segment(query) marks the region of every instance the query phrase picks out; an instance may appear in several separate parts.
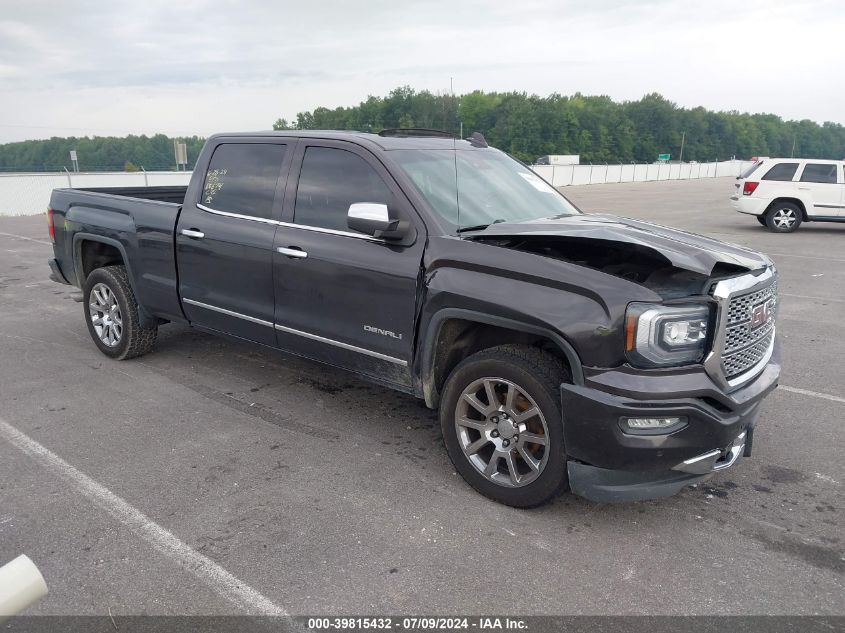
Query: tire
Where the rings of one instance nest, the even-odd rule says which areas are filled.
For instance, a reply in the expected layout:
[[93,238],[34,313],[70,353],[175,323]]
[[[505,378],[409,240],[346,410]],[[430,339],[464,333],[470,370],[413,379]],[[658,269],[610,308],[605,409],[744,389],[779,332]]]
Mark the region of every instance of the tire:
[[762,226],[766,226],[767,225],[767,221],[765,216],[755,216],[757,220]]
[[778,233],[787,233],[794,232],[800,225],[802,221],[802,214],[801,210],[797,205],[787,202],[774,202],[765,214],[766,226],[770,231]]
[[[482,494],[505,505],[526,508],[543,504],[568,488],[567,468],[559,390],[561,382],[571,382],[568,373],[557,358],[537,348],[519,345],[503,345],[478,352],[459,363],[450,374],[444,387],[439,414],[445,446],[453,465],[469,485]],[[492,388],[497,404],[491,408],[488,387]],[[468,394],[475,395],[475,404],[470,403]],[[539,414],[530,414],[535,408]]]
[[85,318],[89,332],[95,344],[103,354],[117,360],[124,360],[145,354],[152,350],[157,334],[157,327],[141,327],[137,303],[124,265],[113,265],[95,269],[90,273],[84,284],[83,293],[84,300],[83,305]]

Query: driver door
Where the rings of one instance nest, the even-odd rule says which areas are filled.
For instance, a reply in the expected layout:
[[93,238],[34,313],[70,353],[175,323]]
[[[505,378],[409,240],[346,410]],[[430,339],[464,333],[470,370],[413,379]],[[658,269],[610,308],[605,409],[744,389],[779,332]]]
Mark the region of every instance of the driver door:
[[[395,385],[411,387],[410,362],[412,358],[417,287],[424,244],[424,228],[406,198],[385,168],[370,152],[352,143],[314,139],[300,141],[293,162],[283,213],[283,221],[275,236],[274,269],[276,334],[279,347],[307,357],[360,372]],[[350,230],[346,219],[350,205],[363,202],[388,204],[391,216],[411,221],[411,236],[397,243]]]

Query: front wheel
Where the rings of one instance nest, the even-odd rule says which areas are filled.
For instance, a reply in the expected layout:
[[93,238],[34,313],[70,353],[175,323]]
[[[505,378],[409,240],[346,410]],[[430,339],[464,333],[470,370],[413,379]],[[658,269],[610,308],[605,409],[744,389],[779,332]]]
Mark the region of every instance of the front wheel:
[[131,358],[147,353],[152,349],[157,333],[157,327],[141,327],[138,306],[128,278],[126,268],[120,264],[95,269],[87,278],[83,288],[84,302],[84,311],[89,333],[100,351],[107,356],[119,360]]
[[802,219],[802,214],[800,209],[797,205],[787,202],[777,202],[767,212],[765,216],[767,228],[772,232],[783,233],[793,232],[800,226]]
[[757,220],[762,226],[766,226],[767,222],[766,221],[766,217],[764,216],[755,216]]
[[518,507],[532,507],[550,500],[568,485],[559,390],[561,382],[568,381],[567,373],[559,360],[550,354],[537,348],[517,345],[503,345],[478,352],[461,362],[451,373],[446,383],[440,405],[440,422],[447,451],[455,468],[470,485],[482,494],[503,504]]

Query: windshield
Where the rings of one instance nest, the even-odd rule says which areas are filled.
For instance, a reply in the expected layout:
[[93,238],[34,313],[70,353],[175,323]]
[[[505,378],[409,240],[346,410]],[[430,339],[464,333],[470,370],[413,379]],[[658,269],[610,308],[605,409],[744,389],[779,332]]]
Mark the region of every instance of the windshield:
[[410,178],[422,195],[437,213],[460,230],[469,230],[500,222],[518,222],[578,214],[578,210],[555,189],[517,161],[497,150],[394,150],[391,155]]

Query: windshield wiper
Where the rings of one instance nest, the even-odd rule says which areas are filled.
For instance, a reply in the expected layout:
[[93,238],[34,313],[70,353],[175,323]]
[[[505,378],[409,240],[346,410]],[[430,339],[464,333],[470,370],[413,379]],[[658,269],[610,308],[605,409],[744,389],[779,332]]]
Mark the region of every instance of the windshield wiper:
[[475,225],[457,228],[457,233],[487,229],[486,228],[493,224],[505,222],[507,220],[501,219],[496,219],[489,223]]

